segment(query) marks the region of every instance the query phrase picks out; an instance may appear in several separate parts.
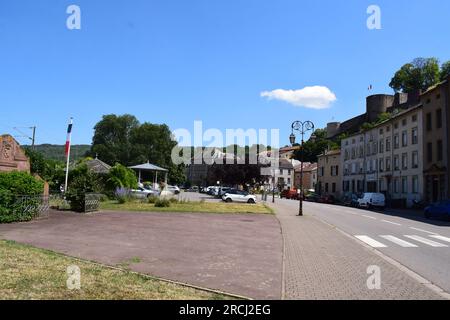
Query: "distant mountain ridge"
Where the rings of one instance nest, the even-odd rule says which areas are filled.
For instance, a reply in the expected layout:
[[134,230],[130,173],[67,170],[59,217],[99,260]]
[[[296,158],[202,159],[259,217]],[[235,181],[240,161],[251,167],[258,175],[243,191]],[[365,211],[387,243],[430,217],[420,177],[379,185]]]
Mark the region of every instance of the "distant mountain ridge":
[[[45,158],[50,159],[61,161],[65,161],[65,145],[42,144],[40,145],[35,145],[35,150],[41,153]],[[91,150],[91,145],[71,145],[71,161],[75,161],[85,157],[86,153]],[[31,148],[31,146],[29,145],[24,146],[24,148]]]

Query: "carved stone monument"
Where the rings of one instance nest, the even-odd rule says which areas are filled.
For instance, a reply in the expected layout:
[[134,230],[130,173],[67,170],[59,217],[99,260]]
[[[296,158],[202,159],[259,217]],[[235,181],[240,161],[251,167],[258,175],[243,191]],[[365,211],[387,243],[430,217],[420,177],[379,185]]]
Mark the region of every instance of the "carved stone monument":
[[10,135],[0,135],[0,172],[11,171],[21,171],[30,172],[30,162],[24,151],[20,146],[18,142]]

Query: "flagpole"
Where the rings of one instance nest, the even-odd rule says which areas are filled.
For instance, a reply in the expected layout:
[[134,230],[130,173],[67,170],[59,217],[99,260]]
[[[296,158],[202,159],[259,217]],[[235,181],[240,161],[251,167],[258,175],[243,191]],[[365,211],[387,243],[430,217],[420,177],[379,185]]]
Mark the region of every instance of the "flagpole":
[[73,122],[73,118],[71,117],[69,121],[68,129],[67,131],[66,146],[65,150],[66,154],[66,173],[64,189],[64,193],[66,193],[68,188],[68,184],[69,164],[70,159],[71,139],[71,133]]

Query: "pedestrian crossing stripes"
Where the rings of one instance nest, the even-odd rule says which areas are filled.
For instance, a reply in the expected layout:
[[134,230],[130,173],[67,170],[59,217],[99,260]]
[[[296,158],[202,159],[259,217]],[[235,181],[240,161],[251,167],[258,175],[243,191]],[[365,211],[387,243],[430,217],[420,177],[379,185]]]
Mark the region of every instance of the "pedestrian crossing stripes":
[[449,246],[440,242],[434,241],[437,240],[450,243],[450,238],[438,235],[429,235],[433,240],[421,236],[413,235],[404,235],[403,237],[407,239],[407,241],[399,237],[391,235],[382,235],[378,236],[381,241],[375,239],[366,235],[355,235],[355,238],[374,248],[386,248],[392,245],[396,245],[405,248],[417,248],[421,246],[428,246],[436,248],[443,248]]

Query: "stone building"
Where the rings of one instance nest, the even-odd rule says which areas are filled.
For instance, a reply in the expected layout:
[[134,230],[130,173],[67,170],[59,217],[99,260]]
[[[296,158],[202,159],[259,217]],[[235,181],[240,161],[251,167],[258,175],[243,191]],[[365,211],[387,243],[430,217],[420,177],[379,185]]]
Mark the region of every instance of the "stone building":
[[424,168],[424,178],[425,200],[429,202],[433,202],[445,199],[450,199],[450,183],[449,172],[450,150],[450,144],[449,140],[450,134],[450,109],[449,105],[450,97],[450,77],[447,80],[430,89],[421,95],[421,102],[423,106],[424,115],[422,121],[424,130],[423,137],[423,157],[421,158]]
[[331,195],[337,198],[341,197],[341,189],[342,173],[340,167],[340,162],[341,150],[331,150],[326,152],[323,154],[318,156],[318,173],[317,190],[320,195]]
[[18,142],[10,135],[5,134],[0,136],[0,172],[15,171],[21,171],[30,172],[30,162],[24,151],[20,146]]
[[[305,190],[309,190],[316,189],[317,181],[317,163],[313,163],[305,162],[303,165],[303,178],[304,182],[303,185]],[[294,181],[296,187],[300,186],[301,184],[301,164],[296,166],[295,167],[295,177]]]
[[423,187],[423,169],[421,160],[423,147],[422,105],[418,104],[405,110],[399,109],[391,114],[391,118],[369,129],[345,138],[341,142],[342,157],[341,164],[343,168],[342,185],[343,194],[350,193],[375,192],[384,193],[389,200],[395,201],[402,205],[411,206],[414,200],[422,200],[424,192]]

